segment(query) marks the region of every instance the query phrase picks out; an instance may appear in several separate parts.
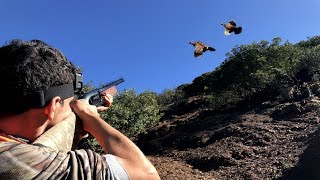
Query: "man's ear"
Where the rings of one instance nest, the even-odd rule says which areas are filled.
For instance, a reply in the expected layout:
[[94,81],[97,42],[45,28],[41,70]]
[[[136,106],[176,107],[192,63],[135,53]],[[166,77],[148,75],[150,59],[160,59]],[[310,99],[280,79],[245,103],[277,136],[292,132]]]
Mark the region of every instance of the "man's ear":
[[49,120],[53,120],[55,113],[56,108],[59,106],[60,106],[60,104],[61,98],[59,96],[55,96],[49,103],[45,108],[45,113],[47,116]]

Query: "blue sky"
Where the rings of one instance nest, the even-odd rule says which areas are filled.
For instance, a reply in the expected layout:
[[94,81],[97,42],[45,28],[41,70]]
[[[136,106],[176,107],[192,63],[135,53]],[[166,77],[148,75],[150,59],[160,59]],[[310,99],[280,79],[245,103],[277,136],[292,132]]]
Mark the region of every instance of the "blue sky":
[[[193,79],[204,73],[212,71],[224,61],[228,52],[236,45],[249,44],[263,40],[271,41],[275,37],[281,37],[283,41],[295,43],[320,34],[320,0],[270,0],[266,1],[256,0],[247,0],[243,1],[235,0],[224,1],[204,0],[200,1],[192,0],[170,0],[155,1],[151,0],[123,1],[98,0],[94,1],[57,0],[53,1],[45,1],[35,0],[31,1],[3,0],[0,4],[0,17],[1,21],[0,36],[0,43],[17,38],[24,40],[40,39],[62,51],[74,64],[83,68],[85,82],[91,81],[96,85],[123,77],[126,81],[118,86],[119,90],[132,89],[139,93],[149,90],[160,93],[165,89],[172,89],[182,84],[191,83]],[[202,41],[215,48],[216,52],[207,52],[199,59],[193,58],[193,47],[188,42],[198,40]],[[223,27],[219,24],[233,20],[239,25],[243,27],[243,33],[236,35],[225,36]]]

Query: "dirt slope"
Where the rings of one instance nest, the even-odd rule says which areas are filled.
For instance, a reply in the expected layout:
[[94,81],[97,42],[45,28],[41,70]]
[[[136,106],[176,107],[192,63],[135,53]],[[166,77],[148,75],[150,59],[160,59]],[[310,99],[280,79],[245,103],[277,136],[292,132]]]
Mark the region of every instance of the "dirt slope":
[[310,99],[299,102],[279,104],[281,103],[270,103],[266,106],[250,110],[246,112],[231,112],[220,114],[214,113],[207,110],[196,109],[186,114],[173,116],[164,121],[146,135],[141,137],[137,142],[138,146],[144,151],[155,166],[159,172],[162,179],[309,179],[320,179],[320,173],[319,169],[320,161],[320,137],[318,128],[320,121],[320,103],[319,98],[315,97]]

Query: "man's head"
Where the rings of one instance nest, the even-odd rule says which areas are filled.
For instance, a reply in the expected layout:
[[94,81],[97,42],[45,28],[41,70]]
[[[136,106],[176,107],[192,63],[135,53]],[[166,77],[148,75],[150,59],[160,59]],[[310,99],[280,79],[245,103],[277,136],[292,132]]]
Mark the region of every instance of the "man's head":
[[[60,96],[60,91],[66,89],[66,91],[61,93],[67,96],[61,99],[72,97],[71,93],[73,93],[73,82],[77,68],[70,62],[66,58],[60,51],[39,40],[24,41],[18,40],[13,40],[0,48],[0,81],[1,85],[0,92],[3,107],[0,108],[0,113],[4,113],[8,112],[13,113],[21,113],[33,108],[41,108],[46,104],[55,96]],[[59,89],[59,86],[69,84],[68,88],[63,87]],[[40,99],[42,103],[37,103]]]

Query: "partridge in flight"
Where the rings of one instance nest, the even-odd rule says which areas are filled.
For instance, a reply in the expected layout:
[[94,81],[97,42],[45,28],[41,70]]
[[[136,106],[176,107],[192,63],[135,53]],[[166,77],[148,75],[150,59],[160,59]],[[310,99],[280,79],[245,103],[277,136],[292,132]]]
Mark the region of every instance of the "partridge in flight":
[[237,27],[236,23],[233,21],[228,22],[230,23],[223,24],[222,22],[221,26],[222,24],[225,28],[225,32],[224,33],[225,35],[229,35],[233,32],[236,34],[240,34],[242,31],[242,27]]
[[195,47],[194,52],[194,57],[196,57],[197,58],[202,56],[202,54],[208,50],[211,51],[215,51],[215,49],[214,48],[207,45],[202,42],[199,41],[195,42],[191,42],[193,41],[189,42],[189,44],[193,45]]

